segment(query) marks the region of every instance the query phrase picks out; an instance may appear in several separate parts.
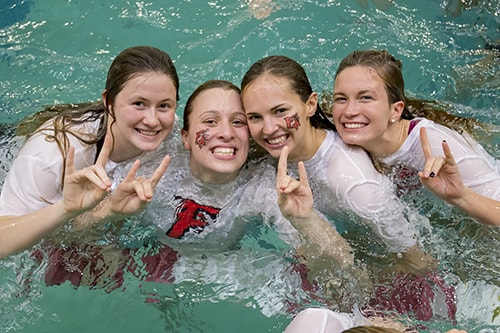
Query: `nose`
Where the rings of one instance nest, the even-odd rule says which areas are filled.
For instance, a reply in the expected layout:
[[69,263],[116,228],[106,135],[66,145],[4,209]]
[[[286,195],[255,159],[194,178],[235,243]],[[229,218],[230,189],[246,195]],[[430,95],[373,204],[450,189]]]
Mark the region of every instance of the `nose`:
[[227,140],[234,138],[235,134],[235,130],[234,127],[230,121],[223,121],[219,127],[218,134],[220,138]]
[[355,100],[352,100],[348,101],[340,107],[344,116],[351,117],[355,116],[359,114],[359,110],[358,105]]
[[278,125],[277,121],[273,118],[264,118],[263,122],[263,126],[262,130],[263,134],[267,135],[271,135],[272,134],[277,130],[278,126]]
[[152,107],[145,110],[144,114],[143,123],[152,128],[155,127],[159,124],[158,114],[154,107]]

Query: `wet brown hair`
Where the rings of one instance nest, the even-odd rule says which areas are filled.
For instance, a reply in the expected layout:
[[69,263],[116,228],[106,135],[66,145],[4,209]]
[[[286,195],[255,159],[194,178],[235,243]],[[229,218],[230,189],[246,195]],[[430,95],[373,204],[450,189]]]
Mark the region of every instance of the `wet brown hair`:
[[[301,100],[305,103],[309,98],[313,92],[312,88],[304,68],[298,63],[292,59],[285,56],[275,55],[263,58],[254,63],[245,74],[241,83],[241,90],[244,91],[246,87],[259,77],[266,74],[270,74],[278,77],[287,79],[295,93],[300,96]],[[316,128],[330,129],[335,131],[336,129],[333,123],[329,120],[321,107],[319,102],[315,113],[310,119],[312,126]]]
[[360,66],[367,67],[375,71],[384,84],[385,88],[390,104],[400,101],[404,101],[404,108],[402,116],[403,119],[412,119],[414,117],[408,109],[407,106],[407,101],[404,92],[404,81],[402,73],[402,62],[396,59],[385,50],[368,50],[364,51],[354,51],[344,58],[339,65],[335,75],[335,79],[344,69],[355,66]]
[[[204,91],[216,88],[219,88],[225,90],[233,90],[239,94],[240,94],[240,88],[228,81],[222,80],[208,80],[196,88],[193,92],[189,97],[184,108],[183,117],[183,125],[182,129],[185,131],[188,131],[190,126],[189,117],[193,110],[193,106],[194,102],[199,95]],[[267,156],[267,152],[263,148],[256,144],[254,140],[251,137],[249,140],[249,159],[259,159],[263,157],[263,156]]]
[[[363,66],[374,70],[383,83],[389,100],[390,104],[400,101],[404,101],[404,109],[401,116],[402,119],[410,120],[416,117],[424,117],[435,122],[453,129],[461,133],[464,129],[473,135],[475,126],[487,126],[475,119],[458,116],[452,114],[453,110],[450,106],[440,102],[406,97],[405,92],[404,80],[402,73],[402,62],[385,50],[363,50],[352,52],[341,61],[335,75],[335,79],[345,68],[356,66]],[[324,96],[329,97],[325,93]]]
[[[49,106],[31,116],[24,119],[17,127],[16,134],[29,137],[36,133],[43,132],[47,141],[55,141],[65,161],[69,145],[68,133],[74,136],[82,142],[89,145],[96,144],[99,152],[106,134],[108,118],[111,117],[114,123],[115,118],[112,110],[111,112],[108,106],[113,105],[116,97],[129,80],[140,74],[152,72],[163,73],[171,78],[176,89],[176,99],[179,100],[179,81],[176,69],[169,55],[160,49],[148,46],[134,46],[124,50],[115,57],[108,71],[105,87],[106,93],[105,104],[101,101],[72,104],[61,104]],[[97,133],[80,133],[75,125],[101,120]]]
[[233,90],[240,95],[240,89],[230,81],[220,80],[208,80],[196,88],[193,92],[189,97],[184,108],[183,117],[183,130],[188,131],[190,126],[189,117],[193,110],[193,106],[194,102],[199,95],[203,92],[207,90],[219,88],[225,90]]
[[343,331],[342,333],[404,333],[399,330],[395,329],[382,327],[372,326],[357,326],[359,327],[354,327]]

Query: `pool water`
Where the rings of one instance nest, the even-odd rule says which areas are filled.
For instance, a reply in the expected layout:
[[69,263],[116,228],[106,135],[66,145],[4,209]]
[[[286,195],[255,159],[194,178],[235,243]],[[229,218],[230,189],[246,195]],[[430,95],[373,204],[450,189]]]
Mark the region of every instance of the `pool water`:
[[[0,176],[2,180],[20,143],[11,137],[13,127],[18,121],[50,104],[91,101],[100,98],[107,70],[113,58],[124,48],[135,45],[151,45],[167,51],[174,60],[181,80],[179,116],[190,92],[207,79],[227,79],[239,85],[244,73],[254,61],[271,54],[282,54],[294,58],[304,66],[317,92],[332,91],[334,73],[340,60],[354,49],[385,48],[402,61],[408,96],[449,102],[456,114],[475,118],[494,125],[480,140],[498,160],[500,156],[499,77],[500,53],[484,46],[500,44],[500,1],[482,0],[463,3],[459,0],[391,0],[324,1],[308,0],[260,1],[260,11],[252,14],[247,1],[214,0],[210,1],[77,1],[73,0],[31,1],[1,0],[0,5],[0,112],[1,146]],[[243,240],[241,251],[219,254],[182,263],[183,282],[171,284],[146,282],[127,273],[122,287],[111,291],[101,288],[74,287],[70,285],[45,286],[41,271],[26,251],[0,261],[0,332],[225,332],[281,332],[291,319],[290,309],[331,303],[301,289],[298,275],[288,270],[293,257],[272,232],[256,225]],[[424,240],[424,245],[441,263],[441,268],[456,279],[458,308],[456,325],[471,332],[498,332],[500,328],[499,258],[497,249],[500,239],[499,230],[479,225],[450,207],[426,203],[419,206],[433,222],[433,233]],[[445,317],[425,323],[423,331],[440,332],[453,326]]]

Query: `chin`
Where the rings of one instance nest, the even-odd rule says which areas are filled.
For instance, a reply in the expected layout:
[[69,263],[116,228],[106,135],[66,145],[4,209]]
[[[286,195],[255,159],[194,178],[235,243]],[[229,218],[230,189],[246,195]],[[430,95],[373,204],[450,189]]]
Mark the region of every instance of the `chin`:
[[150,143],[144,145],[140,145],[138,148],[144,152],[149,152],[157,150],[161,143],[162,142],[159,142],[154,144]]

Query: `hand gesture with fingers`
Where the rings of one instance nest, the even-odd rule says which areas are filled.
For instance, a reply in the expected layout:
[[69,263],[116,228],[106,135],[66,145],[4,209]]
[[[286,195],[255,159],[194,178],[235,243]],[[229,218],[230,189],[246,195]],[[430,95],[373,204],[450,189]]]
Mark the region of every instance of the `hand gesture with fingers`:
[[451,202],[455,199],[463,195],[464,187],[459,171],[450,149],[446,141],[443,141],[442,145],[444,156],[435,157],[432,153],[427,135],[426,130],[423,126],[420,130],[420,139],[426,162],[423,171],[419,172],[419,176],[422,184],[435,194],[446,201]]
[[285,146],[282,150],[278,163],[277,178],[278,204],[283,215],[287,218],[309,218],[313,213],[313,199],[311,190],[307,178],[305,167],[302,161],[298,163],[299,175],[299,180],[297,180],[287,174],[287,163],[289,148]]
[[106,136],[104,143],[96,164],[79,170],[75,170],[74,159],[74,147],[70,147],[67,156],[65,166],[65,173],[63,191],[63,204],[66,211],[73,214],[78,215],[95,207],[99,202],[103,200],[110,189],[111,183],[104,169],[106,163],[110,153],[112,145],[111,138]]
[[140,164],[139,160],[135,161],[130,170],[122,182],[118,186],[111,196],[111,209],[115,214],[128,215],[134,214],[139,212],[146,208],[147,204],[151,201],[155,187],[167,169],[170,162],[170,156],[166,156],[162,161],[151,177],[147,179],[143,177],[136,177],[137,170],[139,169]]

